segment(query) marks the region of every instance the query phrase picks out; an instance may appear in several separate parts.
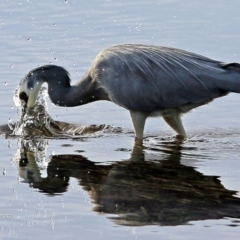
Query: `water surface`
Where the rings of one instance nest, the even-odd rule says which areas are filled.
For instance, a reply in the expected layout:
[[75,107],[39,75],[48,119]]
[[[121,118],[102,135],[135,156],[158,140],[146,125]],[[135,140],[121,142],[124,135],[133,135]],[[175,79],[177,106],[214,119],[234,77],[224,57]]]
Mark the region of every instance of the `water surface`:
[[4,239],[41,239],[44,234],[50,239],[170,239],[238,239],[240,231],[240,202],[239,198],[240,184],[240,162],[239,95],[232,94],[197,109],[182,118],[189,138],[182,143],[176,142],[172,130],[160,119],[151,119],[147,121],[144,149],[134,146],[134,136],[128,111],[107,102],[98,102],[75,108],[63,108],[57,107],[48,102],[46,110],[55,122],[85,126],[109,126],[109,132],[98,128],[96,132],[75,138],[67,137],[49,137],[40,133],[38,137],[21,137],[5,136],[8,124],[16,123],[19,119],[13,100],[14,92],[20,80],[29,70],[43,64],[53,63],[63,66],[69,71],[74,82],[84,74],[96,54],[105,47],[121,43],[147,43],[181,48],[227,62],[240,62],[239,49],[239,14],[240,2],[236,0],[228,1],[220,0],[217,4],[206,1],[181,1],[177,0],[161,1],[93,1],[84,3],[70,0],[49,2],[44,0],[38,3],[30,1],[6,1],[1,3],[0,28],[1,33],[0,46],[1,54],[0,69],[1,75],[0,84],[1,114],[0,125],[6,127],[1,129],[0,160],[0,236]]

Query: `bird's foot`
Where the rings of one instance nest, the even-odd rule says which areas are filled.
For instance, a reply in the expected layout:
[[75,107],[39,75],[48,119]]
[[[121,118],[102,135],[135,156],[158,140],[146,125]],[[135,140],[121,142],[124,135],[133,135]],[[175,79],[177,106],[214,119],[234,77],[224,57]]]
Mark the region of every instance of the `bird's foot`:
[[135,145],[138,146],[142,146],[143,140],[144,139],[140,139],[135,137]]
[[176,135],[175,137],[177,141],[182,142],[187,139],[185,138],[187,137],[180,135]]

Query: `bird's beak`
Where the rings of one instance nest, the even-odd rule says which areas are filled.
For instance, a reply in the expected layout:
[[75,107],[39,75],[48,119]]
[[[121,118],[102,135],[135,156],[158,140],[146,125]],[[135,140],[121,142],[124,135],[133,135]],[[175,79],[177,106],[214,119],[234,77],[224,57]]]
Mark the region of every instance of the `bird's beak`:
[[38,95],[39,92],[42,84],[38,83],[32,88],[32,89],[28,91],[28,97],[27,104],[27,108],[34,108],[36,104]]
[[29,98],[27,103],[27,107],[28,109],[32,108],[36,105],[36,101],[31,101],[31,99]]

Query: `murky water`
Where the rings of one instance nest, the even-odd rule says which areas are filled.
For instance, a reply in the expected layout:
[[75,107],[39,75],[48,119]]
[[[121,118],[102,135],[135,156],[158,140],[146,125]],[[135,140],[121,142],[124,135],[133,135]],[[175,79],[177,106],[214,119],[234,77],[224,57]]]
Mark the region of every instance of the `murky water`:
[[[14,92],[21,78],[31,69],[39,65],[51,63],[63,66],[68,69],[74,82],[84,74],[94,57],[102,48],[119,43],[147,43],[181,48],[224,61],[240,62],[239,48],[240,30],[239,1],[221,1],[217,3],[206,1],[181,1],[177,0],[155,1],[92,1],[86,2],[68,0],[35,2],[34,1],[1,1],[0,30],[1,34],[0,43],[1,54],[0,69],[1,74],[0,85],[1,114],[0,123],[1,140],[0,149],[0,238],[5,239],[42,239],[44,235],[51,239],[212,239],[239,239],[240,229],[240,147],[239,108],[240,96],[232,94],[193,111],[182,118],[189,137],[182,143],[175,141],[172,130],[160,119],[148,119],[143,149],[133,145],[134,139],[129,113],[111,103],[99,102],[76,108],[59,108],[49,103],[34,112],[38,117],[38,128],[33,128],[30,120],[20,131],[22,137],[11,134],[19,118],[13,99]],[[42,125],[42,117],[47,117],[48,125]]]

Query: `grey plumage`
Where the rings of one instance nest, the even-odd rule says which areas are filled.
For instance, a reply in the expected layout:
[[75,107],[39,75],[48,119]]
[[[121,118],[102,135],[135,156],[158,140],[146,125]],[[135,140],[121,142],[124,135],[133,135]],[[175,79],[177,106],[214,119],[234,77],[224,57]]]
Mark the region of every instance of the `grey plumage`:
[[34,100],[38,90],[31,92],[29,88],[37,89],[36,82],[40,83],[47,82],[49,86],[49,95],[53,102],[61,106],[76,106],[99,100],[109,100],[129,110],[133,121],[137,138],[142,140],[143,134],[143,130],[146,118],[150,116],[161,115],[170,126],[179,134],[185,137],[186,134],[182,125],[180,115],[196,107],[207,103],[218,97],[224,96],[230,92],[240,92],[240,65],[236,63],[225,64],[225,63],[207,58],[203,56],[178,49],[148,45],[128,44],[110,47],[102,51],[97,55],[90,68],[80,81],[71,87],[68,72],[62,68],[54,65],[43,66],[33,70],[23,79],[21,83],[20,92],[25,92],[28,97],[28,106],[30,107],[35,104]]

